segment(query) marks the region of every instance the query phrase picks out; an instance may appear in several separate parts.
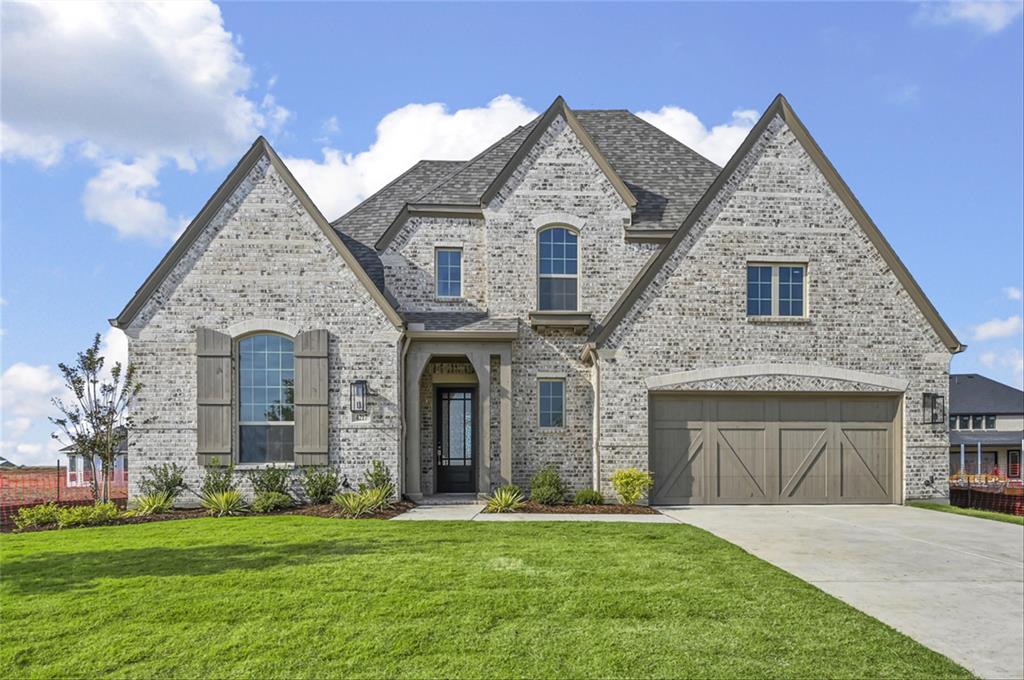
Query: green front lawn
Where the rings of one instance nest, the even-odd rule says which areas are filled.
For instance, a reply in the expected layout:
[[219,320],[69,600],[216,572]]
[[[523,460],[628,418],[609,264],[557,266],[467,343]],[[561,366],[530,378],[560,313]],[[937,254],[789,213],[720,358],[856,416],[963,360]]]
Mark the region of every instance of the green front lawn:
[[913,507],[974,517],[1016,524],[1024,526],[1024,517],[1016,516],[1004,513],[967,508],[963,508],[943,503],[937,503],[922,501],[910,501],[908,504]]
[[378,677],[887,677],[971,677],[964,669],[869,617],[710,534],[689,526],[615,523],[472,523],[343,521],[300,516],[192,520],[2,536],[0,677],[121,677],[140,678],[373,676]]

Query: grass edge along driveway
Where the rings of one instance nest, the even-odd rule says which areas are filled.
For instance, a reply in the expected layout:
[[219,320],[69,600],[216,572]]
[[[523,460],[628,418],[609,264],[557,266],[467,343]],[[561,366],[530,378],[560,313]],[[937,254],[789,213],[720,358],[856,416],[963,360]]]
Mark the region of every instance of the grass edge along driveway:
[[969,508],[963,508],[943,503],[939,503],[923,501],[911,501],[907,504],[912,507],[949,513],[978,518],[1015,524],[1024,526],[1024,517],[1017,516],[993,511],[980,510]]
[[296,516],[191,520],[3,536],[0,540],[2,625],[0,632],[0,677],[540,677],[971,677],[965,669],[870,617],[707,532],[689,526],[615,523],[478,523],[346,521]]

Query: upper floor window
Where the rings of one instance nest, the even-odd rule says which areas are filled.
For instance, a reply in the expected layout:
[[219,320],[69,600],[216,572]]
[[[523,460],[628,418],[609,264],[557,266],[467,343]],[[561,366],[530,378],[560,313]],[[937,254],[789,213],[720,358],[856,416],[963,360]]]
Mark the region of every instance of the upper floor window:
[[996,429],[996,415],[985,415],[985,429]]
[[747,316],[758,316],[800,317],[805,315],[806,288],[805,283],[806,265],[795,265],[749,264],[747,268]]
[[970,428],[970,420],[971,422],[970,416],[960,415],[959,418],[959,425],[958,429],[966,430]]
[[544,311],[578,311],[578,235],[566,227],[552,227],[539,233],[538,309]]
[[458,299],[462,297],[462,250],[457,248],[438,248],[435,252],[436,294],[438,298]]
[[261,334],[246,337],[239,341],[239,463],[263,463],[289,461],[293,460],[294,442],[294,347],[291,339],[279,335]]

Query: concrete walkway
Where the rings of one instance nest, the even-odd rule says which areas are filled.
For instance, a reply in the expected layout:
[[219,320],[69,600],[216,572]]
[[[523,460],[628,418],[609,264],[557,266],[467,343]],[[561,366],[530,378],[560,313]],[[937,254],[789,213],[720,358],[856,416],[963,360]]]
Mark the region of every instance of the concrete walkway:
[[891,626],[986,678],[1024,678],[1024,528],[1013,524],[901,506],[745,506],[705,507],[658,508],[668,516],[704,529],[793,574]]
[[519,513],[493,514],[483,513],[484,505],[480,503],[467,504],[421,505],[393,518],[394,520],[415,521],[423,520],[492,521],[518,522],[527,521],[574,521],[607,522],[663,523],[675,523],[675,519],[659,514],[628,515],[624,514],[567,514],[545,513]]

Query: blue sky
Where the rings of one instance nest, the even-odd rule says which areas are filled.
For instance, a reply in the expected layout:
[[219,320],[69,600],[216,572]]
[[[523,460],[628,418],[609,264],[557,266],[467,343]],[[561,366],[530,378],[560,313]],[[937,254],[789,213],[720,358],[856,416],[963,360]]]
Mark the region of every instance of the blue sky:
[[3,4],[3,42],[0,315],[3,378],[2,455],[20,462],[54,459],[46,418],[49,398],[60,393],[55,364],[69,360],[99,331],[112,358],[122,355],[124,343],[107,326],[256,135],[265,133],[330,219],[421,157],[465,158],[562,95],[574,108],[629,108],[721,163],[777,92],[783,92],[950,325],[970,348],[952,366],[1021,385],[1024,258],[1024,41],[1020,3],[624,4],[300,4],[195,2],[150,11],[140,6]]

